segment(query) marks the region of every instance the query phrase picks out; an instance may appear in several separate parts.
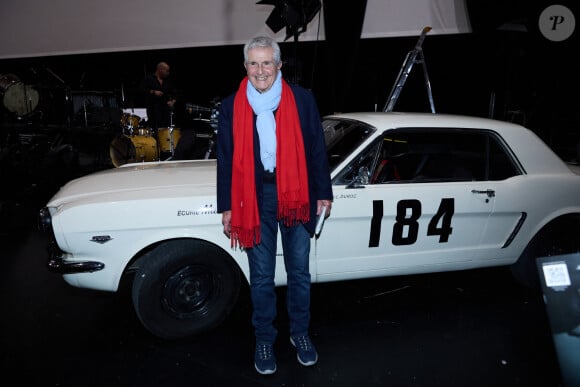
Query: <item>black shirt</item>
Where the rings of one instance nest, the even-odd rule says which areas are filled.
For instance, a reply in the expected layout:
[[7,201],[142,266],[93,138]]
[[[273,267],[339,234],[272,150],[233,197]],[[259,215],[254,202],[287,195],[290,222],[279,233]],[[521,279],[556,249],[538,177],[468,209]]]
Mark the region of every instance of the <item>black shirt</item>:
[[[164,79],[162,85],[154,74],[145,76],[141,84],[141,88],[145,94],[146,98],[145,99],[148,121],[148,125],[154,129],[162,127],[169,127],[171,123],[171,113],[172,109],[167,105],[168,101],[175,98],[176,91],[170,79]],[[163,92],[163,96],[159,97],[151,93],[151,90],[158,90]]]

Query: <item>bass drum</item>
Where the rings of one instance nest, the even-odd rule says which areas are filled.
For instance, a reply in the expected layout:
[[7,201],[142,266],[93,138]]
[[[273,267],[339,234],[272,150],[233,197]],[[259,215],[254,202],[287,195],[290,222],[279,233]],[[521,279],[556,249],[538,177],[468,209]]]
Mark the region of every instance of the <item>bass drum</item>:
[[33,112],[37,108],[39,101],[39,92],[31,86],[23,84],[17,76],[13,74],[4,74],[0,76],[0,94],[4,107],[18,116],[24,116]]
[[110,146],[110,157],[112,162],[115,167],[119,167],[124,164],[131,163],[157,161],[158,159],[158,154],[157,143],[154,137],[150,136],[134,136],[118,135],[112,142]]

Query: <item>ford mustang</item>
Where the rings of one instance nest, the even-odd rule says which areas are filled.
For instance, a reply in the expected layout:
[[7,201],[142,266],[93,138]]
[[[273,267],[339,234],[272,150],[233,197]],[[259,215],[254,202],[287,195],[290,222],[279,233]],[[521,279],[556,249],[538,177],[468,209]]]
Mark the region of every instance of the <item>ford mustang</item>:
[[[529,129],[512,123],[489,119],[452,115],[420,113],[371,112],[342,114],[324,117],[323,123],[334,196],[332,215],[325,220],[320,234],[312,238],[310,268],[313,282],[338,281],[375,277],[462,270],[496,266],[510,266],[516,279],[528,286],[539,286],[536,258],[580,251],[580,177],[539,138]],[[230,241],[222,232],[221,217],[216,210],[216,162],[212,159],[134,163],[93,173],[66,183],[40,212],[40,224],[49,234],[48,269],[61,275],[72,286],[114,292],[125,282],[129,280],[135,314],[151,334],[164,339],[175,339],[202,333],[222,323],[237,301],[240,290],[249,277],[245,251],[231,248]],[[286,281],[280,242],[276,284],[283,287]]]

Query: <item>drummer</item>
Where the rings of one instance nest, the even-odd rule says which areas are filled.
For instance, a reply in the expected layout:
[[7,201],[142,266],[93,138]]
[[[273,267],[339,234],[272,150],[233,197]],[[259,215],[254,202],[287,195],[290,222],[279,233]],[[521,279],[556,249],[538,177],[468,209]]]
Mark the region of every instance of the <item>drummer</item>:
[[158,128],[168,127],[174,124],[173,110],[176,100],[176,90],[170,78],[170,66],[165,62],[159,62],[154,73],[146,75],[141,83],[141,89],[145,96],[145,102],[147,110],[148,126],[153,129],[156,136]]

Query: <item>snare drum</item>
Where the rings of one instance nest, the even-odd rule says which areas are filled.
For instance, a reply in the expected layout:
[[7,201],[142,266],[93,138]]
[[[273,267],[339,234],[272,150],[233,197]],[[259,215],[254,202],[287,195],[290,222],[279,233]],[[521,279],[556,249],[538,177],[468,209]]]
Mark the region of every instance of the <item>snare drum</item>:
[[181,137],[181,130],[178,128],[174,128],[170,131],[171,128],[158,128],[158,135],[159,147],[161,152],[172,152],[171,141],[173,136],[173,149],[174,151]]
[[134,136],[118,135],[112,142],[110,146],[110,155],[113,165],[116,167],[129,163],[141,162],[158,161],[158,156],[157,143],[154,137],[150,136]]
[[36,108],[39,102],[39,92],[31,86],[23,84],[17,76],[13,74],[4,74],[0,76],[0,97],[2,97],[2,101],[5,108],[19,116],[23,116],[33,112]]

